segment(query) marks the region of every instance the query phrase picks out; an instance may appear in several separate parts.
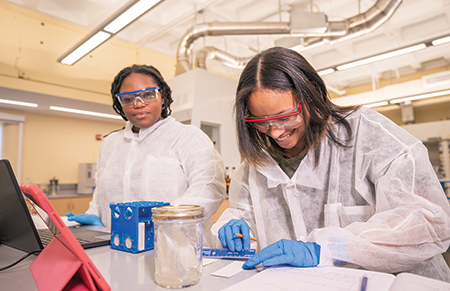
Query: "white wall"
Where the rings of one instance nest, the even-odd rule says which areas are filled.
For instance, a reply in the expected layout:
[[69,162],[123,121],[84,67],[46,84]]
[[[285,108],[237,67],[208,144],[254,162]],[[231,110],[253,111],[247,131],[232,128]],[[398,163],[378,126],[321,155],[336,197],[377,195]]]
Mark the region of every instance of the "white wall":
[[439,179],[444,180],[450,180],[450,147],[449,149],[450,141],[450,120],[430,122],[407,125],[401,126],[407,131],[414,136],[422,141],[428,150],[429,157]]
[[407,125],[403,125],[402,127],[411,134],[422,141],[427,141],[435,139],[450,139],[450,120],[445,120],[443,121],[429,122]]
[[225,167],[237,167],[240,163],[240,158],[237,146],[233,108],[237,81],[211,73],[205,70],[197,68],[191,71],[187,72],[167,81],[172,90],[172,94],[174,102],[171,106],[173,111],[171,116],[181,122],[190,120],[192,124],[200,128],[201,124],[218,125],[220,133],[219,142],[219,151],[223,158]]

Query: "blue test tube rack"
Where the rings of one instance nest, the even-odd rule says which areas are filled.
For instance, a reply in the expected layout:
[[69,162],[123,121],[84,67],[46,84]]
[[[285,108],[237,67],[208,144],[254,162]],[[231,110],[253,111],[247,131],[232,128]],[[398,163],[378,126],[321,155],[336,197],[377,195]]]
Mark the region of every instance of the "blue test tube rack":
[[134,253],[150,250],[154,248],[154,226],[152,218],[152,208],[165,205],[170,205],[170,203],[153,201],[136,201],[138,202],[110,203],[111,215],[111,241],[110,246],[113,249]]

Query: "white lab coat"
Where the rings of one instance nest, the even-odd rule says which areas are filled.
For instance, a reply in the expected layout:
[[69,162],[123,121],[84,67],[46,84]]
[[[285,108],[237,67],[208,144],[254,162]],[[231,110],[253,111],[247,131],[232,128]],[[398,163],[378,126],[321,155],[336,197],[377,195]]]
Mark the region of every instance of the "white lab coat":
[[[426,276],[450,281],[450,272],[441,255],[450,245],[450,207],[431,164],[425,147],[421,142],[385,117],[369,108],[361,108],[347,118],[353,130],[353,137],[349,148],[341,148],[325,137],[320,146],[321,155],[318,167],[314,168],[314,156],[312,152],[306,155],[291,179],[283,171],[274,161],[269,165],[256,169],[245,162],[240,165],[232,179],[230,187],[230,206],[212,228],[216,246],[221,245],[216,236],[218,229],[232,218],[243,219],[248,223],[252,234],[258,239],[256,247],[261,249],[283,238],[297,240],[316,242],[321,245],[320,265],[338,265],[341,260],[372,270],[394,273],[408,270]],[[337,128],[341,138],[345,130],[341,126]]]
[[[96,186],[90,206],[86,213],[99,215],[106,228],[111,226],[110,202],[147,201],[161,201],[173,204],[193,204],[203,206],[205,211],[204,231],[209,234],[209,229],[212,224],[212,216],[218,209],[225,197],[225,186],[223,161],[208,136],[195,126],[181,124],[172,117],[168,117],[147,128],[141,129],[139,134],[134,134],[131,129],[131,123],[127,121],[125,129],[112,133],[106,137],[101,146],[97,167],[96,180]],[[206,240],[210,239],[205,235]]]

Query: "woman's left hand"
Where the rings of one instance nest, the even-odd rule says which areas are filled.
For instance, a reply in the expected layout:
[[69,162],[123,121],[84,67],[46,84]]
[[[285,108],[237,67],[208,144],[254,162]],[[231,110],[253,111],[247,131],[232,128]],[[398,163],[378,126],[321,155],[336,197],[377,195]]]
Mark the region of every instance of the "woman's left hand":
[[268,246],[257,253],[243,264],[243,269],[248,269],[256,266],[261,263],[265,266],[270,266],[284,264],[300,267],[314,267],[319,264],[320,252],[320,246],[316,243],[297,241],[283,239]]
[[67,220],[69,221],[73,221],[77,222],[81,224],[91,225],[95,225],[99,226],[104,227],[103,223],[101,221],[100,217],[96,215],[90,214],[81,214],[75,215],[70,212],[68,212],[67,214],[66,212]]

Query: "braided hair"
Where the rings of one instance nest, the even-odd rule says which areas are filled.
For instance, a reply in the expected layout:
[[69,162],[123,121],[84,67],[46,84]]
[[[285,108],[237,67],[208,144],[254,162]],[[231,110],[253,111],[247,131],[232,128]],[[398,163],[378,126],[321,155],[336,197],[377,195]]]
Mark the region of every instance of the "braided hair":
[[155,67],[147,65],[139,65],[135,64],[121,70],[116,76],[113,81],[111,85],[111,94],[113,101],[113,108],[125,121],[129,121],[128,120],[125,115],[122,107],[119,101],[115,95],[119,93],[120,88],[124,79],[133,73],[136,73],[146,75],[152,77],[159,87],[161,88],[160,91],[163,101],[161,115],[162,118],[165,118],[171,114],[172,110],[170,109],[170,105],[173,101],[171,94],[172,93],[170,88],[163,78],[161,74]]

